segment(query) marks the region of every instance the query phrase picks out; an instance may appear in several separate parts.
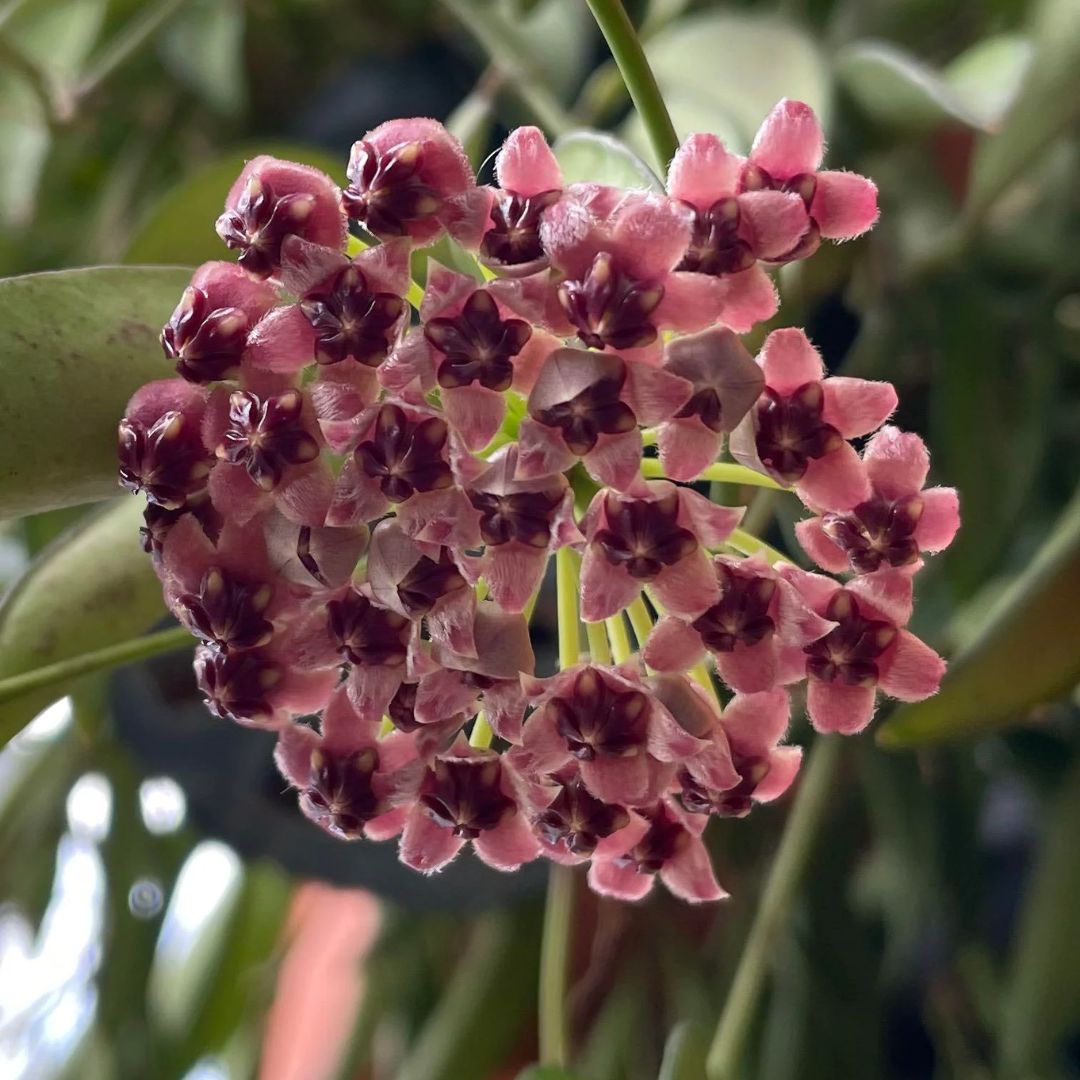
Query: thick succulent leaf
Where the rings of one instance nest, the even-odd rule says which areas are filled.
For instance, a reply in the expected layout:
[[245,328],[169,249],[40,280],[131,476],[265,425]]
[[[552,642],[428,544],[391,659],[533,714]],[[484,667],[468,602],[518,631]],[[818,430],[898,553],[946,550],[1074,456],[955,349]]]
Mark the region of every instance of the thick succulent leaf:
[[5,389],[0,399],[0,519],[107,498],[116,493],[116,427],[128,398],[142,383],[171,374],[156,339],[191,275],[186,269],[160,267],[99,267],[28,275],[0,280],[0,378]]
[[932,129],[946,122],[958,122],[969,127],[981,127],[980,119],[963,98],[939,73],[915,57],[886,42],[857,42],[842,50],[837,59],[837,74],[842,83],[863,111],[876,121],[897,129],[918,131]]
[[980,633],[955,659],[938,695],[916,705],[903,708],[878,730],[878,741],[886,747],[903,747],[979,735],[1008,726],[1035,706],[1070,692],[1080,678],[1080,513],[1080,493],[1064,512],[1055,530],[1026,569],[1003,594],[983,620]]
[[596,182],[623,188],[643,188],[663,192],[663,184],[650,167],[621,141],[605,133],[588,130],[578,130],[560,136],[553,145],[553,151],[562,169],[565,180],[569,183],[582,182]]
[[954,92],[987,130],[995,130],[1012,104],[1028,72],[1033,54],[1032,44],[1026,36],[1009,33],[984,38],[950,62],[942,73]]
[[977,146],[972,166],[971,180],[965,212],[972,219],[979,219],[1006,189],[1027,170],[1046,145],[1080,115],[1080,6],[1073,0],[1041,0],[1032,7],[1031,34],[1033,52],[1026,76],[997,134],[985,136]]
[[1080,885],[1080,846],[1076,842],[1076,824],[1080,817],[1080,762],[1074,764],[1060,791],[1047,810],[1038,861],[1031,876],[1020,922],[1010,980],[1002,1011],[1000,1065],[1003,1080],[1055,1075],[1067,1054],[1065,1046],[1070,1032],[1074,1032],[1080,1003],[1080,976],[1075,957],[1080,953],[1080,921],[1076,917],[1076,900]]
[[[830,80],[821,54],[811,38],[790,22],[769,16],[705,12],[669,23],[647,41],[646,51],[680,137],[699,131],[714,132],[726,140],[734,151],[746,152],[760,123],[779,99],[789,97],[811,104],[827,128]],[[648,143],[639,120],[633,116],[622,133],[632,148],[649,157]],[[722,73],[722,77],[710,77],[711,73]]]
[[[109,504],[89,519],[81,521],[44,550],[0,604],[0,678],[15,675],[123,641],[141,634],[165,615],[160,588],[149,558],[139,549],[138,534],[142,500],[127,498]],[[5,742],[43,708],[69,691],[71,684],[60,682],[0,704],[0,744]]]

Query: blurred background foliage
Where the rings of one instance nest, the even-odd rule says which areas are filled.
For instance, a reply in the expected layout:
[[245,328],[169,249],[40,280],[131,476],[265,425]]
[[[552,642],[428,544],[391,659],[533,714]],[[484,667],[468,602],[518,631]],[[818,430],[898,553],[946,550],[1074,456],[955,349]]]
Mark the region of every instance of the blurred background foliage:
[[[883,220],[871,236],[783,270],[778,325],[805,325],[834,371],[893,380],[901,391],[900,424],[928,437],[936,480],[961,488],[965,525],[955,546],[922,576],[916,630],[957,661],[938,699],[879,719],[873,733],[846,745],[844,767],[792,919],[775,934],[768,989],[740,1075],[757,1080],[1070,1077],[1080,1075],[1080,785],[1076,685],[1080,672],[1080,502],[1074,494],[1080,450],[1080,218],[1077,123],[1080,112],[1080,7],[1075,0],[642,0],[629,4],[680,132],[714,130],[741,151],[778,97],[801,97],[819,110],[831,139],[830,162],[876,178]],[[466,861],[434,882],[399,873],[390,850],[332,844],[300,820],[272,768],[265,740],[212,723],[193,701],[183,655],[35,695],[0,697],[0,731],[6,740],[64,692],[0,753],[0,1075],[6,1077],[482,1080],[517,1076],[532,1061],[542,872],[501,879]],[[341,181],[350,142],[387,117],[428,114],[449,122],[487,181],[492,151],[510,125],[537,121],[554,137],[586,127],[614,133],[620,144],[572,135],[559,148],[569,174],[650,183],[649,147],[584,2],[574,0],[6,0],[0,3],[0,275],[106,263],[189,265],[224,255],[211,226],[242,160],[260,151],[317,164]],[[579,888],[571,986],[575,1076],[588,1080],[702,1080],[702,1048],[722,1003],[786,816],[783,804],[712,828],[719,875],[734,899],[703,911],[658,896],[640,908],[599,902]],[[14,586],[0,609],[0,676],[141,633],[164,616],[150,570],[119,539],[133,529],[132,503],[52,510],[0,524],[0,577]],[[114,318],[141,282],[165,318],[182,274],[77,279],[87,325]],[[0,294],[0,315],[30,310],[64,342],[73,313],[47,290]],[[792,553],[796,506],[765,498],[752,508],[756,528]],[[4,394],[16,402],[21,354],[8,338]],[[86,361],[108,371],[110,344],[89,337]],[[44,415],[26,437],[54,438]]]

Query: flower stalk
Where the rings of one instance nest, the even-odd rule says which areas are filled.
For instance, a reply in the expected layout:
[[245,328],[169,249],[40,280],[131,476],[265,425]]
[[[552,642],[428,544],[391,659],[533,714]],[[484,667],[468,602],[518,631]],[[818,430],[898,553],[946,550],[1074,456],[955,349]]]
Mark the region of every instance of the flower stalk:
[[678,137],[657,83],[635,29],[620,0],[588,0],[589,6],[607,42],[647,133],[658,166],[663,172],[674,156],[679,144]]
[[707,1059],[707,1080],[736,1080],[744,1075],[742,1057],[778,938],[784,928],[823,821],[835,783],[841,752],[841,740],[831,735],[816,738],[810,751],[788,819],[712,1041]]

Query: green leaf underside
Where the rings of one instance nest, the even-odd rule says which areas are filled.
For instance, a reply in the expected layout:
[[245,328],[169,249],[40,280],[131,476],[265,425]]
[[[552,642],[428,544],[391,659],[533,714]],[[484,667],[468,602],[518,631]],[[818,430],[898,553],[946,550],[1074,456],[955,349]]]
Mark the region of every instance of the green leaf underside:
[[0,518],[17,517],[59,507],[100,500],[116,494],[116,426],[132,393],[147,382],[172,375],[157,342],[158,334],[191,277],[189,269],[168,267],[100,267],[36,274],[0,280],[0,378],[5,389],[0,401]]
[[662,192],[663,184],[645,162],[620,140],[606,133],[588,130],[578,130],[560,136],[552,146],[567,183],[586,182],[601,183],[623,188],[642,188]]
[[[141,500],[125,498],[103,508],[88,521],[82,521],[44,550],[0,606],[0,678],[32,670],[138,636],[165,616],[161,590],[150,559],[138,548],[138,528],[142,509]],[[67,683],[58,683],[0,704],[0,746],[41,710],[71,689]]]

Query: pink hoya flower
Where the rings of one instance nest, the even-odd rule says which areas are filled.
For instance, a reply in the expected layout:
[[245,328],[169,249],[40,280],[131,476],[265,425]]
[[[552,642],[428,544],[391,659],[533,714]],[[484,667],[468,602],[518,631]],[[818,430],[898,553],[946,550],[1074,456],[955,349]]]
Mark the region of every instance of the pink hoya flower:
[[229,248],[240,250],[238,262],[242,268],[258,278],[266,278],[280,271],[282,242],[291,235],[339,250],[344,250],[347,238],[347,223],[340,207],[341,191],[326,175],[311,167],[260,155],[248,162],[228,193],[225,209],[215,224],[218,234]]
[[196,649],[194,666],[197,684],[204,696],[208,710],[218,717],[231,719],[246,726],[280,729],[293,717],[317,713],[324,708],[338,679],[338,672],[322,658],[318,666],[307,666],[297,661],[296,639],[306,637],[306,630],[298,625],[276,635],[268,645],[246,649],[231,649],[224,651],[215,646],[201,645]]
[[[584,783],[576,766],[571,763],[553,775],[545,776],[525,786],[533,830],[546,857],[563,865],[578,865],[594,857],[616,857],[624,855],[641,840],[648,828],[646,818],[624,806],[605,803],[593,796]],[[509,761],[524,760],[528,769],[529,757],[516,748],[508,754]]]
[[429,407],[388,401],[364,413],[355,429],[357,444],[340,470],[326,521],[330,525],[351,525],[376,519],[393,506],[402,527],[411,538],[467,548],[475,539],[475,515],[457,485],[451,464],[452,434],[445,419]]
[[942,551],[951,543],[960,525],[958,494],[954,488],[940,487],[924,489],[930,461],[924,442],[917,436],[887,425],[869,440],[862,457],[871,484],[872,496],[846,513],[828,513],[801,521],[796,526],[796,534],[804,549],[819,565],[835,574],[849,569],[857,573],[872,573],[884,567],[906,568],[913,573],[921,564],[921,553]]
[[571,667],[547,679],[522,678],[523,689],[534,710],[525,723],[522,743],[531,771],[536,775],[555,774],[576,760],[584,785],[594,797],[607,804],[635,807],[651,804],[669,787],[677,764],[706,750],[706,743],[684,730],[647,688],[632,665],[617,667],[588,664]]
[[678,269],[715,277],[722,300],[719,318],[728,327],[742,333],[776,313],[778,302],[776,290],[757,260],[778,260],[797,247],[810,225],[806,206],[799,193],[779,190],[741,190],[740,180],[745,170],[745,158],[729,152],[715,135],[693,133],[681,144],[669,167],[667,189],[672,198],[687,206],[692,214],[692,234]]
[[333,483],[327,464],[320,456],[322,439],[310,399],[284,377],[261,374],[245,379],[241,389],[214,391],[203,427],[203,437],[219,460],[210,483],[211,496],[217,506],[228,506],[235,520],[243,522],[274,507],[291,520],[314,527],[323,524],[330,505]]
[[253,329],[277,302],[276,292],[268,283],[254,280],[242,268],[230,263],[215,261],[200,265],[159,337],[166,357],[176,361],[176,372],[193,383],[209,383],[234,376],[239,369]]
[[576,333],[589,347],[619,351],[644,350],[641,356],[654,358],[660,352],[659,333],[663,328],[688,332],[703,329],[717,319],[723,302],[716,282],[705,275],[676,270],[691,237],[690,211],[659,194],[622,191],[597,185],[579,183],[568,188],[561,199],[542,216],[541,238],[556,277],[550,277],[556,303],[547,302],[546,315],[556,333]]
[[711,742],[711,746],[696,758],[689,758],[677,777],[680,804],[689,813],[733,817],[746,817],[755,802],[769,802],[783,795],[795,779],[802,759],[801,748],[779,744],[787,734],[791,706],[786,692],[778,688],[755,694],[736,694],[720,714],[717,703],[701,686],[684,677],[661,675],[648,680],[653,691],[685,729]]
[[315,362],[321,370],[342,367],[356,378],[368,374],[367,404],[378,396],[374,371],[388,357],[408,322],[408,306],[404,298],[410,283],[409,248],[402,240],[367,248],[350,260],[342,251],[289,236],[282,245],[281,285],[299,301],[278,307],[257,325],[248,343],[247,362],[257,368],[291,375]]
[[757,359],[765,375],[765,394],[732,435],[729,446],[735,459],[792,487],[812,507],[830,510],[848,510],[870,497],[870,486],[864,467],[853,447],[846,441],[875,431],[896,408],[897,396],[891,384],[838,376],[826,377],[822,360],[801,329],[783,328],[769,334]]
[[475,249],[487,224],[492,192],[477,186],[469,162],[459,141],[439,123],[429,118],[391,120],[366,133],[352,148],[347,171],[349,182],[342,201],[348,215],[381,240],[407,236],[417,246],[430,245],[446,232],[465,247]]
[[290,520],[276,511],[268,511],[260,520],[267,554],[277,577],[311,595],[317,595],[336,590],[350,580],[359,560],[367,548],[369,533],[366,526],[342,527],[304,525]]
[[814,613],[795,587],[775,571],[762,556],[742,559],[719,555],[711,563],[716,582],[711,594],[716,600],[695,618],[666,613],[652,630],[643,652],[646,663],[660,672],[685,671],[700,662],[708,651],[714,658],[719,676],[733,689],[746,695],[768,690],[783,681],[794,681],[801,673],[784,673],[782,660],[786,650],[803,648],[827,634],[833,624]]
[[380,380],[391,390],[404,391],[415,378],[426,392],[437,385],[444,413],[470,451],[480,451],[499,430],[506,412],[506,390],[528,394],[544,361],[560,344],[559,340],[516,317],[487,287],[478,287],[476,280],[431,262],[420,314],[422,326],[412,331],[380,372]]
[[175,524],[163,541],[159,566],[166,602],[176,617],[208,647],[224,653],[263,647],[294,617],[299,615],[304,592],[279,579],[268,555],[260,523],[226,521],[215,543],[210,541],[195,516],[189,514]]
[[363,836],[380,841],[397,835],[404,825],[407,808],[400,805],[410,780],[407,769],[417,758],[414,740],[397,732],[379,739],[380,722],[365,722],[355,711],[343,686],[334,691],[322,715],[320,735],[307,727],[291,723],[280,732],[274,757],[283,775],[299,792],[299,804],[304,815],[334,836],[353,841]]
[[420,649],[420,627],[400,612],[379,606],[371,597],[370,592],[348,586],[326,604],[326,616],[321,628],[323,634],[348,665],[347,689],[351,702],[362,719],[373,722],[380,720],[402,683],[416,678],[419,671],[427,669],[426,659]]
[[657,441],[660,460],[668,478],[689,483],[716,460],[722,447],[724,435],[732,431],[757,401],[764,386],[762,371],[736,336],[728,329],[714,328],[698,334],[675,338],[665,345],[663,369],[686,380],[692,387],[691,397],[675,414],[662,420],[657,429]]
[[798,193],[807,207],[811,226],[800,243],[777,261],[805,258],[816,250],[820,239],[845,240],[858,236],[870,229],[878,218],[877,190],[873,182],[857,174],[841,171],[818,171],[824,155],[824,136],[819,122],[811,107],[801,102],[784,99],[775,106],[758,131],[741,176],[740,187],[743,192],[773,190]]
[[564,183],[561,169],[542,132],[534,127],[523,126],[512,130],[496,157],[495,170],[499,188],[494,194],[489,223],[481,241],[480,254],[484,264],[502,276],[524,276],[545,268],[547,259],[540,236],[540,226],[544,213],[560,199]]
[[410,539],[393,519],[383,519],[372,532],[365,573],[367,587],[375,603],[415,622],[424,619],[430,638],[450,649],[467,654],[475,652],[473,625],[476,607],[476,596],[450,550],[440,545],[417,542]]
[[547,566],[549,554],[566,545],[580,543],[583,537],[574,519],[574,494],[565,477],[560,474],[526,480],[516,479],[519,449],[512,444],[490,457],[488,468],[466,487],[466,494],[473,508],[479,515],[479,528],[485,552],[475,563],[476,573],[487,583],[492,599],[508,612],[521,612],[540,586]]
[[728,895],[717,883],[709,856],[701,837],[706,821],[703,816],[688,814],[669,799],[663,799],[650,808],[639,810],[648,823],[648,829],[640,841],[623,855],[596,854],[590,866],[588,877],[590,887],[598,894],[628,901],[642,900],[651,890],[657,875],[673,895],[692,903],[723,899]]
[[470,840],[476,854],[485,864],[502,871],[511,871],[539,856],[540,848],[525,814],[519,809],[517,784],[505,759],[492,752],[476,750],[461,740],[423,770],[416,788],[416,800],[406,818],[399,849],[401,860],[407,865],[426,874],[443,869]]
[[720,591],[706,549],[722,545],[740,521],[744,509],[717,505],[690,488],[678,487],[665,479],[639,483],[628,495],[604,489],[595,495],[582,521],[586,542],[581,572],[581,616],[587,622],[598,622],[626,608],[647,585],[662,605],[671,612],[692,616],[699,614],[717,600]]
[[920,701],[937,693],[945,668],[942,658],[905,628],[912,611],[912,583],[910,575],[891,569],[855,579],[845,586],[829,578],[803,571],[788,564],[779,564],[778,573],[798,589],[811,608],[834,625],[829,633],[785,658],[798,674],[808,677],[807,708],[814,727],[820,732],[858,733],[869,724],[875,708],[876,690],[904,702]]
[[535,658],[527,624],[522,615],[500,610],[494,602],[477,605],[472,628],[473,651],[467,655],[437,643],[431,648],[432,668],[420,678],[413,711],[416,721],[426,724],[443,724],[449,718],[474,715],[482,708],[495,734],[511,743],[518,743],[527,702],[520,681],[523,676],[531,676],[535,669]]
[[149,382],[133,396],[118,427],[119,478],[121,485],[133,493],[144,492],[150,503],[164,511],[178,514],[204,492],[215,461],[202,442],[202,426],[206,409],[206,392],[180,379]]
[[547,357],[527,401],[528,416],[521,421],[518,442],[518,476],[524,480],[566,471],[579,457],[594,479],[618,490],[628,490],[639,478],[643,443],[638,425],[648,426],[674,414],[687,402],[691,387],[684,379],[658,368],[611,354],[562,348]]

